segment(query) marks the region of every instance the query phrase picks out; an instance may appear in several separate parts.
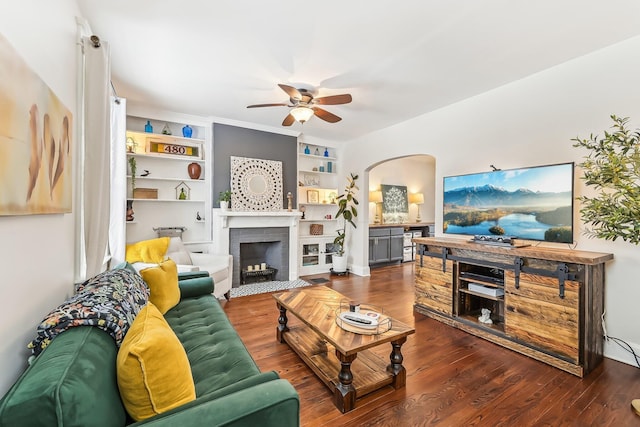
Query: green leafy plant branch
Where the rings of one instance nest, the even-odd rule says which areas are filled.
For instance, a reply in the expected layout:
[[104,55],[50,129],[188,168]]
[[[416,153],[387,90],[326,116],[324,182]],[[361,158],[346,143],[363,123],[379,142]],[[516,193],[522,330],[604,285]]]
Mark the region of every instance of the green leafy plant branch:
[[582,220],[591,226],[585,229],[585,235],[614,241],[618,238],[637,245],[640,241],[640,130],[631,131],[627,126],[629,117],[621,118],[611,114],[613,131],[605,131],[602,138],[592,134],[587,138],[574,138],[575,144],[573,146],[587,149],[591,152],[584,157],[584,162],[577,164],[584,170],[581,178],[587,186],[594,188],[598,193],[595,197],[584,196],[578,197],[582,204],[580,211]]
[[344,255],[344,245],[345,241],[347,224],[351,224],[353,228],[357,228],[356,222],[354,221],[358,214],[357,209],[358,201],[355,197],[355,194],[360,188],[355,184],[359,176],[352,173],[347,178],[348,183],[343,194],[337,196],[338,211],[336,214],[336,219],[342,218],[343,222],[343,227],[337,230],[338,235],[334,240],[334,244],[338,247],[336,251],[339,257]]
[[128,159],[128,161],[131,173],[131,188],[132,192],[135,190],[136,186],[135,187],[136,182],[137,162],[135,158],[136,157],[130,156]]

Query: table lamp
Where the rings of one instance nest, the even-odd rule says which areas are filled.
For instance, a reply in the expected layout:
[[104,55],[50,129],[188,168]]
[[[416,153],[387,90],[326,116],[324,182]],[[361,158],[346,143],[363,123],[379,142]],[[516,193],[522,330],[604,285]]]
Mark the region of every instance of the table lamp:
[[375,217],[374,221],[375,225],[380,223],[380,218],[378,214],[378,205],[383,201],[382,197],[382,193],[379,189],[375,191],[370,191],[369,194],[369,202],[371,203],[375,203]]
[[420,208],[419,204],[420,205],[424,203],[424,197],[423,193],[414,193],[409,195],[409,202],[413,204],[416,204],[418,209],[417,212],[416,222],[419,223],[421,222]]

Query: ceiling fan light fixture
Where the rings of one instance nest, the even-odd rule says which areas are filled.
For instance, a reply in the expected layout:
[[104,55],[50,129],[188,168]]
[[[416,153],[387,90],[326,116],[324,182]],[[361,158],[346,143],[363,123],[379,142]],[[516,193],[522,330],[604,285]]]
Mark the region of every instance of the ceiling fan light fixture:
[[298,122],[303,123],[307,121],[314,115],[314,111],[311,108],[303,106],[299,106],[295,108],[293,108],[290,112],[290,113]]

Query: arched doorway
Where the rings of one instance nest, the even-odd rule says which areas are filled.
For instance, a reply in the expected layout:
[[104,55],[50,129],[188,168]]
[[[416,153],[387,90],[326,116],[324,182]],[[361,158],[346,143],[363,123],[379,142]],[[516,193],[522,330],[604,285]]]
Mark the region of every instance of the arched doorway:
[[[407,223],[412,224],[417,224],[418,212],[420,213],[420,223],[427,223],[431,225],[430,232],[435,221],[435,190],[436,162],[433,156],[425,154],[414,154],[381,161],[371,165],[366,168],[361,184],[362,195],[368,202],[368,207],[361,206],[361,212],[366,214],[361,216],[366,217],[369,227],[374,226],[377,211],[381,225],[384,225],[382,206],[370,200],[371,192],[380,191],[382,185],[405,186],[409,197],[418,193],[423,195],[424,202],[420,204],[409,203],[409,213]],[[369,249],[368,245],[369,233],[366,228],[358,233],[358,245],[361,249],[363,258],[360,262],[367,262],[369,258]],[[368,274],[369,268],[367,267],[362,270],[364,274]]]
[[[408,222],[417,222],[417,218],[421,217],[421,222],[428,222],[433,223],[435,219],[435,158],[429,155],[412,155],[405,157],[390,159],[372,165],[366,169],[369,192],[380,191],[381,185],[391,185],[406,186],[409,197],[409,209]],[[380,222],[384,221],[381,214],[381,206],[376,206],[376,203],[369,203],[369,223],[374,223],[377,211]],[[424,201],[420,204],[414,204],[411,195],[422,194]]]

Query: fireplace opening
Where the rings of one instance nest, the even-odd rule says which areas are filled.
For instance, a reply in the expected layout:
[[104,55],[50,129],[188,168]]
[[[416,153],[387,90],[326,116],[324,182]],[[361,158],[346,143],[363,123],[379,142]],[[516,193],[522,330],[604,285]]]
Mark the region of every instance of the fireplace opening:
[[256,242],[240,243],[240,257],[241,279],[241,284],[247,284],[265,281],[275,280],[282,258],[282,245],[280,241],[274,241],[270,242]]
[[[263,228],[230,228],[229,233],[229,252],[233,257],[233,269],[232,288],[257,281],[271,280],[280,281],[289,280],[289,272],[290,268],[289,261],[290,250],[289,243],[289,227],[265,227]],[[267,275],[259,272],[263,264],[275,270],[272,274]],[[252,265],[251,274],[246,274]],[[258,272],[255,271],[258,265]]]

